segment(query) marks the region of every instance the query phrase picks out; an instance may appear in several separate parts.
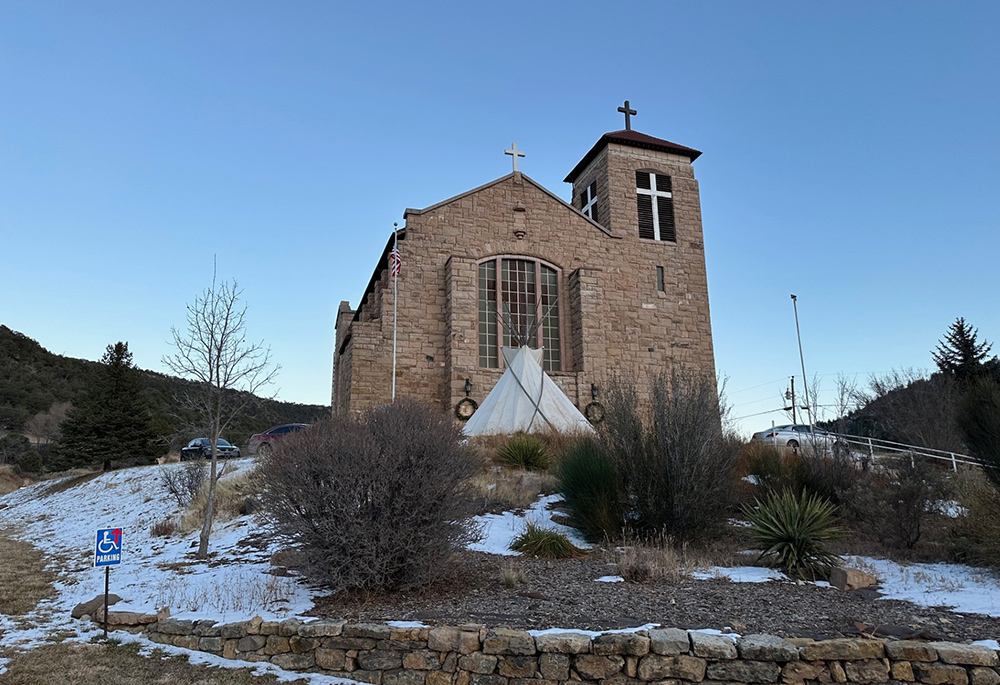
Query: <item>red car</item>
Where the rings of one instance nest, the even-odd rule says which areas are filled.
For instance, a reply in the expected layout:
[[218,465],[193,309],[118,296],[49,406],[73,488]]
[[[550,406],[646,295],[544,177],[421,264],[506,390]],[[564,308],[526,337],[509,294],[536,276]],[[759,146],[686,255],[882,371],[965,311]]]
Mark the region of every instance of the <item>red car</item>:
[[273,427],[262,433],[252,435],[249,440],[248,445],[248,452],[251,454],[260,454],[265,455],[269,453],[273,445],[288,435],[309,428],[311,424],[295,423],[291,424],[286,424]]

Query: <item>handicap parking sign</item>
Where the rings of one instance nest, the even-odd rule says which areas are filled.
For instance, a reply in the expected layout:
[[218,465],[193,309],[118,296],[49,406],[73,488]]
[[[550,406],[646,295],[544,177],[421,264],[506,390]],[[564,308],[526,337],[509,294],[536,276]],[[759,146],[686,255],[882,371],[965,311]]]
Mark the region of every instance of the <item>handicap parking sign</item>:
[[94,566],[99,567],[117,565],[121,563],[122,536],[122,531],[119,527],[114,529],[100,529],[97,531],[95,551],[95,559]]

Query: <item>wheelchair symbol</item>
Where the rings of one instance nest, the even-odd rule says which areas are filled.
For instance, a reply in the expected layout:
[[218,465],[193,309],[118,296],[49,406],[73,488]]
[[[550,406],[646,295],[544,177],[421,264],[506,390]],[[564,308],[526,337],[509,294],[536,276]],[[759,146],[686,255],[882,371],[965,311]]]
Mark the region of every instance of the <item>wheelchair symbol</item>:
[[120,529],[112,530],[101,530],[102,536],[97,543],[97,549],[100,554],[109,554],[113,552],[119,551],[120,547],[121,533]]

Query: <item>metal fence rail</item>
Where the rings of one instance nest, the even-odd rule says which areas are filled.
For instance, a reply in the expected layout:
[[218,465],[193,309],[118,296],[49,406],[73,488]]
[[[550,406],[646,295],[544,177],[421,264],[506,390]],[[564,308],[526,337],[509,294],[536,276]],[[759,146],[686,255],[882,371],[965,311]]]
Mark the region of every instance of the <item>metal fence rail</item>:
[[846,444],[852,452],[859,452],[874,462],[880,457],[900,455],[905,456],[910,456],[911,460],[915,457],[920,457],[942,461],[950,463],[953,471],[957,471],[959,464],[978,467],[981,463],[972,456],[953,452],[877,439],[868,437],[843,434],[833,434],[838,444]]

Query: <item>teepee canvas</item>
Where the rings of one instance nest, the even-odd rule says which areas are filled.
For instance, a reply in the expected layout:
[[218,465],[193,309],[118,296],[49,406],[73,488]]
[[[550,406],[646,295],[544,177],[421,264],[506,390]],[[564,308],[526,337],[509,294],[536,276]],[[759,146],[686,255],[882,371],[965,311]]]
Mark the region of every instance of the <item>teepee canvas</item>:
[[468,421],[462,431],[467,435],[510,434],[517,432],[593,432],[593,428],[581,412],[545,373],[540,365],[542,354],[542,349],[502,347],[502,353],[507,367],[504,373],[478,409]]

